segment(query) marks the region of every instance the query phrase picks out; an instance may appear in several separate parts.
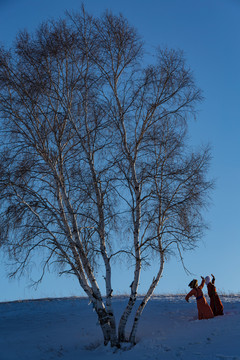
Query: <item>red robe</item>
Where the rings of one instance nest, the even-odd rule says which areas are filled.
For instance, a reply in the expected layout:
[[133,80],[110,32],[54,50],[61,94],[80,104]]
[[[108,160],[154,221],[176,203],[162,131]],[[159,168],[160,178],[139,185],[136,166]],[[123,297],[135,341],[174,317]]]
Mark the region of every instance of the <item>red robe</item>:
[[210,298],[210,305],[212,310],[214,314],[214,316],[223,315],[223,305],[216,291],[216,287],[210,282],[207,286],[208,290],[208,294]]
[[195,296],[197,301],[198,314],[198,318],[199,320],[203,319],[207,319],[215,317],[203,294],[202,289],[204,285],[205,281],[203,279],[202,282],[200,286],[196,288],[194,288],[185,296],[186,302],[191,296]]

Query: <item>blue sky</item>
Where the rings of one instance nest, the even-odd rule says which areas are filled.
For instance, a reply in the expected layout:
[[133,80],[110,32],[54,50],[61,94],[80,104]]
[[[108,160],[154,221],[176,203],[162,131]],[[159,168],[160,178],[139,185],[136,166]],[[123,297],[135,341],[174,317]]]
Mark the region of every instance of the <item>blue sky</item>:
[[[189,65],[193,71],[197,84],[203,90],[205,101],[200,105],[197,120],[190,124],[191,143],[195,146],[211,143],[213,157],[209,176],[216,178],[216,187],[212,194],[212,205],[205,215],[210,227],[196,251],[184,254],[185,265],[195,275],[187,275],[177,259],[173,258],[166,264],[163,276],[155,293],[172,293],[189,291],[187,286],[193,276],[199,279],[201,275],[215,274],[217,289],[224,292],[240,293],[240,210],[240,75],[240,0],[203,0],[199,1],[187,0],[84,0],[86,10],[94,15],[101,15],[107,8],[116,14],[120,12],[137,28],[150,51],[159,45],[182,49]],[[32,32],[42,20],[64,16],[64,10],[80,10],[81,0],[0,0],[0,42],[9,48],[18,31],[25,28]],[[75,295],[82,295],[81,289],[73,277],[59,278],[49,273],[38,289],[28,288],[29,278],[8,281],[6,267],[1,260],[0,269],[1,274],[0,283],[1,290],[0,301],[26,298],[51,297]],[[129,274],[124,263],[114,272],[115,293],[127,293],[129,289]],[[144,292],[148,282],[154,275],[151,271],[141,277],[140,292]]]

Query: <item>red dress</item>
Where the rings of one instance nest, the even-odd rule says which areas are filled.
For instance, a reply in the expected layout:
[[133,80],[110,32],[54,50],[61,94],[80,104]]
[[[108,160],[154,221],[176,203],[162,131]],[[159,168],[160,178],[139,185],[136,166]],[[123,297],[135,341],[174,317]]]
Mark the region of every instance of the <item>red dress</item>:
[[216,291],[216,287],[210,282],[207,286],[208,290],[208,294],[210,298],[210,305],[212,310],[214,314],[214,316],[223,315],[223,305]]
[[185,296],[186,302],[191,296],[195,296],[197,301],[198,314],[198,318],[199,320],[204,319],[214,318],[214,315],[211,308],[208,304],[203,294],[202,289],[204,285],[205,281],[203,279],[202,282],[200,286],[196,288],[194,288]]

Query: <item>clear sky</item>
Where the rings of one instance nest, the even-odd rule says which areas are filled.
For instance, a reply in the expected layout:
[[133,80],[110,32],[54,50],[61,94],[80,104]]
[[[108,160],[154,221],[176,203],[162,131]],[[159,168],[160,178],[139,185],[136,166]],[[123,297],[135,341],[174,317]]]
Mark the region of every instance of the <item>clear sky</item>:
[[[216,187],[212,194],[212,205],[205,215],[210,227],[198,248],[193,252],[184,253],[185,265],[194,275],[187,275],[176,258],[172,258],[165,266],[164,273],[155,293],[173,293],[189,291],[187,285],[193,277],[200,279],[201,275],[215,274],[218,291],[240,293],[240,142],[240,0],[203,0],[199,1],[187,0],[84,0],[86,10],[94,15],[101,15],[107,8],[115,14],[122,13],[132,25],[136,27],[150,50],[159,45],[182,49],[189,64],[194,73],[197,84],[203,91],[206,100],[200,105],[197,121],[190,124],[190,135],[194,146],[211,143],[213,157],[209,176],[216,178]],[[34,30],[42,20],[63,17],[65,10],[80,10],[81,0],[0,0],[0,42],[9,48],[18,31],[25,28],[30,31]],[[0,301],[28,298],[68,296],[83,294],[75,278],[59,278],[53,274],[49,274],[37,289],[27,287],[29,283],[27,278],[8,281],[6,268],[0,254],[0,289]],[[114,292],[119,294],[129,292],[129,277],[126,264],[120,264],[121,268],[114,271]],[[155,275],[150,272],[141,278],[139,292],[145,292],[148,281]]]

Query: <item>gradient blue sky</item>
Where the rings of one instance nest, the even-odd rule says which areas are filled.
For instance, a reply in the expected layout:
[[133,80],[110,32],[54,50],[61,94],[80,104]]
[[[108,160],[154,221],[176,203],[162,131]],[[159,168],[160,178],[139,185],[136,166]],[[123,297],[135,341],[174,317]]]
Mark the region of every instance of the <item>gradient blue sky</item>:
[[[190,133],[194,146],[211,143],[213,157],[210,176],[216,178],[216,186],[212,196],[212,205],[205,216],[211,227],[195,252],[186,253],[184,257],[186,266],[199,280],[201,275],[215,274],[218,291],[240,293],[240,210],[240,75],[240,0],[203,0],[199,1],[185,0],[85,0],[86,11],[99,16],[107,8],[116,14],[120,12],[136,27],[150,50],[159,45],[182,49],[189,64],[194,73],[197,84],[204,91],[205,101],[201,104],[197,121],[190,124]],[[9,48],[18,31],[25,28],[32,32],[42,20],[64,16],[64,10],[80,10],[81,0],[0,0],[0,42]],[[8,280],[6,267],[3,263],[3,256],[0,255],[1,262],[0,267],[0,301],[29,298],[68,296],[73,295],[83,295],[76,279],[69,277],[59,278],[53,274],[48,275],[37,289],[28,287],[29,281],[27,277],[20,280]],[[163,276],[155,293],[176,293],[189,291],[187,285],[194,275],[187,275],[176,258],[172,258],[166,265]],[[126,264],[121,264],[114,272],[114,293],[128,293],[130,277]],[[141,278],[139,291],[143,293],[154,274],[150,271]],[[29,279],[37,274],[29,274]]]

